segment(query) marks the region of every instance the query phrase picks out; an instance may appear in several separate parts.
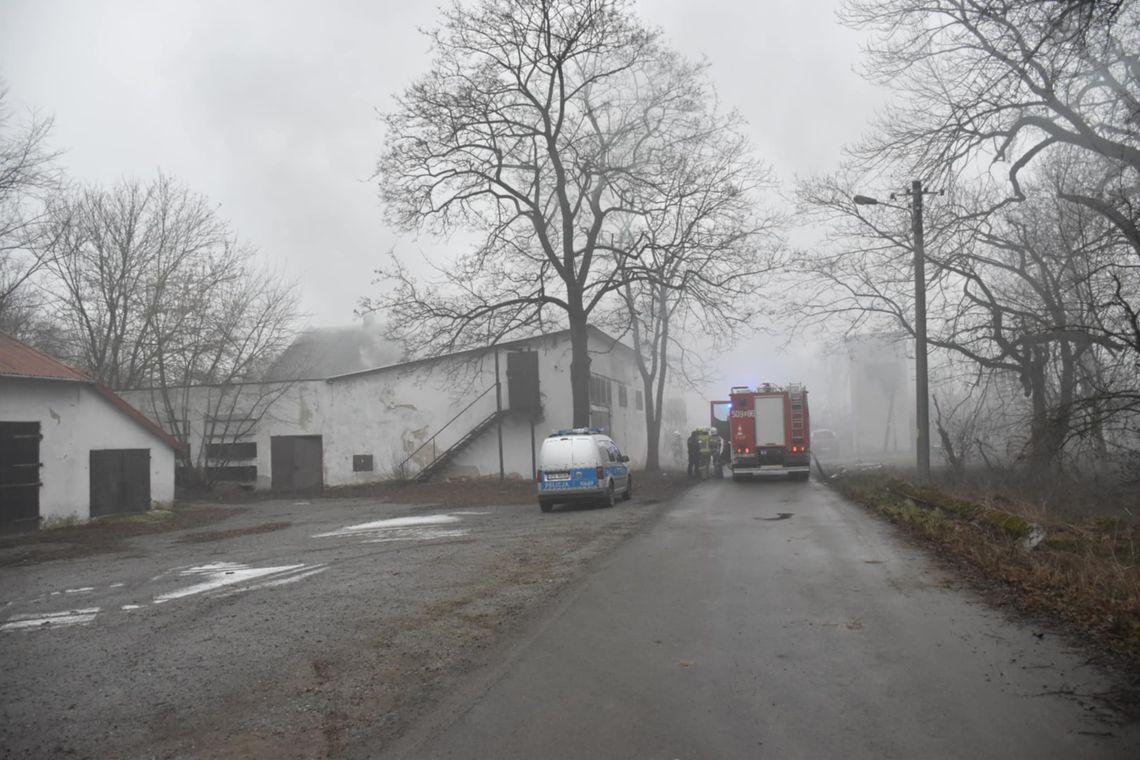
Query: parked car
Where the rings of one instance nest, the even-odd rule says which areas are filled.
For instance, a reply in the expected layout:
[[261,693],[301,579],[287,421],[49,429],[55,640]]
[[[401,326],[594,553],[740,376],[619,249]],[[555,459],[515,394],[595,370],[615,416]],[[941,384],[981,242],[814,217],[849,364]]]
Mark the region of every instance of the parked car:
[[811,432],[811,449],[815,456],[821,459],[834,459],[838,457],[839,453],[839,443],[837,434],[833,430],[827,429],[818,429]]
[[600,501],[607,506],[614,506],[618,497],[628,500],[632,495],[633,480],[628,463],[629,459],[609,436],[596,429],[577,428],[556,431],[544,439],[538,458],[538,470],[536,474],[538,503],[543,512],[550,512],[556,504],[580,501]]

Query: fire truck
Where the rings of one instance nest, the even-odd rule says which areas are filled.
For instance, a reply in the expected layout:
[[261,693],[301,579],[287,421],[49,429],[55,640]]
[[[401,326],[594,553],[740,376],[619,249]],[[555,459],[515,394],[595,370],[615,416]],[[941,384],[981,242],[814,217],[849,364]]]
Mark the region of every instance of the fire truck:
[[[739,386],[731,388],[728,409],[728,428],[731,451],[731,468],[734,480],[769,474],[787,474],[791,479],[807,480],[810,474],[810,429],[807,391],[802,384],[777,385],[765,383],[755,388]],[[715,419],[717,405],[724,402],[713,402]]]

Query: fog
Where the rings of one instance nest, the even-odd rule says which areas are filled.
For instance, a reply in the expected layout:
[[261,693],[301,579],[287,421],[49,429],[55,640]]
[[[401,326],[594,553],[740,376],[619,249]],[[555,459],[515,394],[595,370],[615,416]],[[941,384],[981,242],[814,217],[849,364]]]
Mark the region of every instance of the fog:
[[[160,169],[209,197],[246,240],[303,285],[303,308],[312,326],[348,324],[359,297],[371,294],[373,272],[383,254],[392,248],[412,259],[422,252],[445,258],[465,243],[462,237],[447,241],[398,234],[384,224],[372,174],[385,137],[376,112],[392,109],[392,97],[428,68],[427,42],[416,30],[432,27],[438,17],[435,3],[344,1],[335,3],[247,1],[116,0],[107,2],[10,0],[0,3],[0,74],[9,88],[8,104],[20,114],[33,110],[56,118],[51,143],[63,152],[60,165],[74,181],[109,184],[125,176],[150,177]],[[670,44],[689,57],[708,57],[720,102],[745,114],[757,154],[786,184],[797,174],[833,169],[844,143],[859,135],[882,97],[855,74],[859,37],[834,21],[838,0],[807,0],[792,5],[735,1],[639,0],[635,9],[646,22],[663,27]]]

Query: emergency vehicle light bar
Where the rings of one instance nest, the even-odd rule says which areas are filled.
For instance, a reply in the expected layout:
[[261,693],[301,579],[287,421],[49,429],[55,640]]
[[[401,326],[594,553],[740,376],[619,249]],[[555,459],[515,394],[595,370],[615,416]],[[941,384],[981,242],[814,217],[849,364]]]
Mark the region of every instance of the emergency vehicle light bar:
[[561,429],[552,433],[547,437],[555,437],[571,435],[605,434],[605,430],[600,428],[574,428],[572,429]]

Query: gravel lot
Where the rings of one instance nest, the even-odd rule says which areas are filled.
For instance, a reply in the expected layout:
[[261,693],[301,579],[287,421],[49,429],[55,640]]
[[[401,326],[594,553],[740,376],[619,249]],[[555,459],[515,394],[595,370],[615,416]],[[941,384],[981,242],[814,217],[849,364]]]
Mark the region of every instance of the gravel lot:
[[688,486],[683,477],[639,477],[634,500],[611,509],[577,508],[542,514],[534,503],[531,483],[458,483],[418,487],[379,487],[347,497],[183,505],[165,522],[89,526],[0,539],[0,650],[8,686],[0,696],[0,757],[313,758],[384,747],[471,669],[482,664],[589,562],[652,522],[668,499]]

